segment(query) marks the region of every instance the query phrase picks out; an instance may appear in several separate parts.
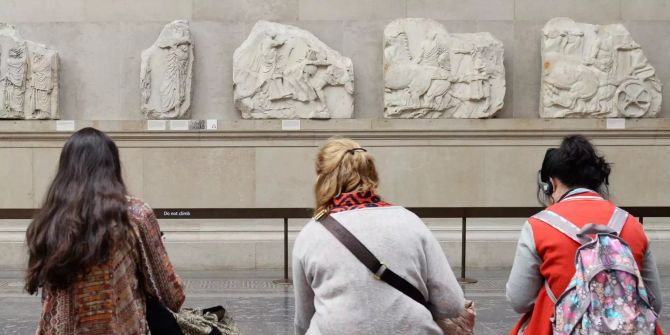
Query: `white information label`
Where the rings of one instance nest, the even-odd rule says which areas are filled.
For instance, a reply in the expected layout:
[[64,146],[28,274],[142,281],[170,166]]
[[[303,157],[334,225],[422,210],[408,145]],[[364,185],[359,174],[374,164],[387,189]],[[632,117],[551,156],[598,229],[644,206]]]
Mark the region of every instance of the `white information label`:
[[299,131],[301,128],[300,120],[282,120],[282,130],[287,131]]
[[185,131],[189,130],[189,121],[187,120],[170,120],[169,123],[170,130],[177,131]]
[[74,131],[75,129],[75,121],[73,120],[59,120],[57,121],[56,122],[56,131],[61,131],[65,132]]
[[626,119],[624,118],[611,118],[606,120],[606,129],[614,129],[612,130],[619,129],[625,129],[626,127]]
[[206,123],[206,129],[209,130],[217,130],[218,128],[218,121],[215,119],[208,119]]
[[147,129],[150,131],[162,131],[166,130],[166,121],[164,120],[147,120]]

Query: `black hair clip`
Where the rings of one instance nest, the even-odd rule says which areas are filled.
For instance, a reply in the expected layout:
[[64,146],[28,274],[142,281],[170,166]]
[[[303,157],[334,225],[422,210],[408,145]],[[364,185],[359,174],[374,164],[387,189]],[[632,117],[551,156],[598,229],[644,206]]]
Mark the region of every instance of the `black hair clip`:
[[347,152],[353,155],[356,151],[360,151],[367,152],[367,150],[363,148],[359,147],[358,148],[354,148],[347,150]]

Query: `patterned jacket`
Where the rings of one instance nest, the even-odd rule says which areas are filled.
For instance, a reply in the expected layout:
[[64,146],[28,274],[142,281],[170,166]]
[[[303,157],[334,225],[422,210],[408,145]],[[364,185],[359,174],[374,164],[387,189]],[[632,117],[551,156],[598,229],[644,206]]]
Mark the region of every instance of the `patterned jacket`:
[[106,263],[94,266],[84,274],[80,275],[74,284],[68,289],[55,291],[43,290],[43,302],[42,313],[36,335],[93,335],[104,334],[131,335],[148,333],[145,314],[146,310],[145,301],[147,294],[156,297],[171,310],[178,311],[185,299],[183,283],[174,271],[163,244],[157,220],[151,208],[141,200],[129,197],[128,216],[137,239],[127,247],[118,247],[114,250]]

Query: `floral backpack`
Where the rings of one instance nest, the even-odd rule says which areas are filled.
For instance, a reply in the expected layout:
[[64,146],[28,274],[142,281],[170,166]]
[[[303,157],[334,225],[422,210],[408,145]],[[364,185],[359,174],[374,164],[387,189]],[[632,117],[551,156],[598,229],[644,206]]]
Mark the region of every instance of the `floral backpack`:
[[545,288],[555,307],[552,325],[554,335],[593,334],[655,334],[657,315],[651,304],[651,298],[645,288],[642,278],[631,250],[623,239],[618,237],[629,215],[623,209],[616,208],[607,226],[590,224],[580,229],[568,220],[553,212],[546,210],[536,214],[535,218],[548,224],[579,243],[581,247],[577,250],[575,262],[576,272],[567,288],[557,300],[546,281]]

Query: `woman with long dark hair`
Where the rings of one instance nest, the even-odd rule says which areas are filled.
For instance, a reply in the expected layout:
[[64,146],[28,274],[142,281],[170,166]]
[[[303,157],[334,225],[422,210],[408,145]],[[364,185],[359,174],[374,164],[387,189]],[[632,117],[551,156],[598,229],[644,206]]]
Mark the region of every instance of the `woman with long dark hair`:
[[92,128],[84,128],[71,136],[62,150],[57,173],[47,192],[44,204],[26,231],[29,257],[25,288],[31,294],[36,294],[41,288],[43,306],[37,334],[147,334],[146,316],[146,298],[154,298],[167,307],[175,311],[179,310],[185,298],[182,282],[174,272],[163,245],[157,221],[150,207],[139,199],[128,196],[122,176],[118,150],[114,142],[104,133]]
[[[565,330],[574,324],[563,321],[568,318],[581,320],[579,326],[586,333],[595,333],[595,329],[587,330],[583,327],[593,327],[610,328],[602,333],[613,334],[663,334],[659,326],[653,327],[655,319],[644,312],[652,309],[658,314],[662,305],[659,275],[648,239],[640,222],[607,199],[611,167],[604,157],[598,154],[592,144],[582,135],[564,137],[560,147],[547,150],[538,175],[538,198],[548,208],[528,219],[522,229],[513,266],[506,288],[507,298],[514,310],[524,315],[509,334],[514,335],[528,334],[534,335],[578,333]],[[618,239],[610,245],[612,254],[602,253],[604,259],[619,251],[606,266],[584,267],[583,264],[596,264],[592,257],[590,263],[586,263],[587,253],[600,238],[592,240],[593,232],[605,232],[620,237],[630,249],[626,250],[615,248],[622,245]],[[609,266],[622,271],[634,269],[633,264],[639,272],[638,282],[630,286],[620,277],[610,278],[618,273],[604,267]],[[579,296],[563,295],[588,286],[595,294]],[[589,306],[588,311],[577,308],[566,313],[561,307],[570,306]],[[635,292],[622,290],[623,285],[635,288]],[[592,318],[597,313],[607,314],[607,318]],[[581,266],[577,270],[576,259],[580,261]],[[594,280],[582,275],[587,272]],[[600,286],[609,279],[607,286]],[[649,328],[642,328],[650,323]]]

